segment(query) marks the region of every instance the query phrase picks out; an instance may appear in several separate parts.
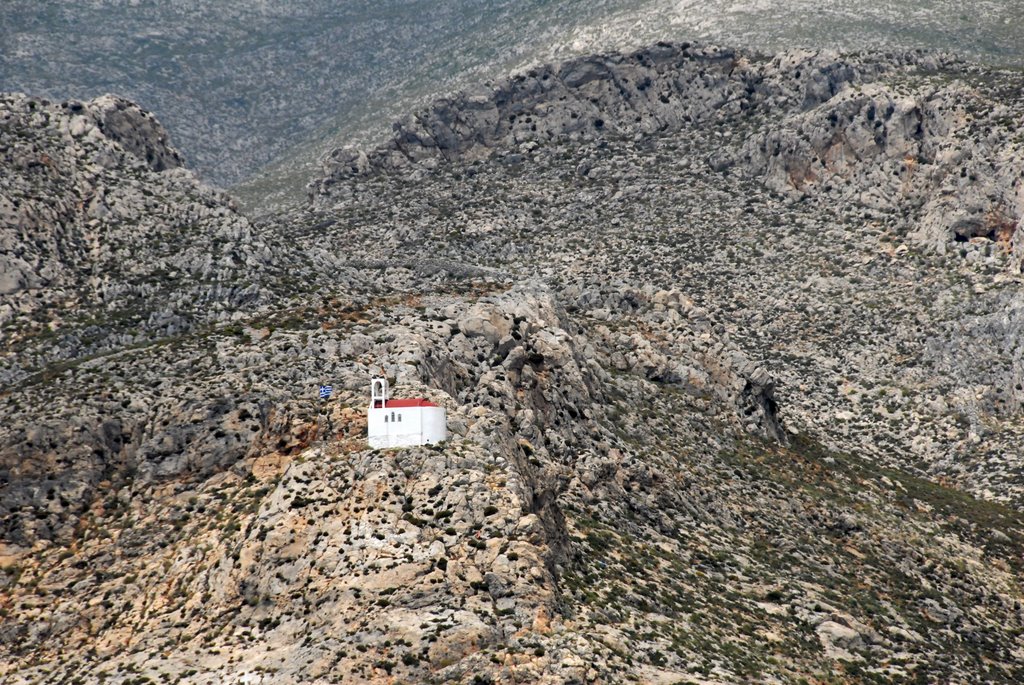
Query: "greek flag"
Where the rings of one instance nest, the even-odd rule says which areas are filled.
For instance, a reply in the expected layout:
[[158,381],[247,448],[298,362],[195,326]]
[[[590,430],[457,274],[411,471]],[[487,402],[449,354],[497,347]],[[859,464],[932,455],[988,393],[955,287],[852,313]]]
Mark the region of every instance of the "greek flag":
[[320,385],[319,388],[319,395],[320,399],[328,399],[331,395],[333,391],[333,386],[329,385]]

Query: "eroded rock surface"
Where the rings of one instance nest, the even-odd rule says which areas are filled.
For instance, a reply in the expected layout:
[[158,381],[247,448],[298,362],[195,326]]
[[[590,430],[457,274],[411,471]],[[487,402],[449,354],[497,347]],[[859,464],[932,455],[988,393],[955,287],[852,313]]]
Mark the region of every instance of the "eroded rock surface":
[[[398,125],[394,139],[375,150],[334,154],[311,207],[251,221],[185,171],[150,117],[113,97],[67,108],[15,95],[1,102],[11,163],[3,167],[3,361],[0,378],[0,676],[4,682],[208,683],[531,682],[1021,681],[1021,497],[1021,276],[1015,235],[978,233],[994,193],[1016,192],[1019,125],[998,118],[1014,105],[1019,76],[917,54],[844,56],[796,52],[769,58],[706,46],[661,44],[627,55],[603,55],[542,68],[474,94],[454,96]],[[383,372],[400,396],[426,397],[447,409],[450,441],[434,447],[377,451],[364,444],[369,377]],[[1012,195],[1004,228],[1020,220]],[[336,391],[325,403],[316,392],[326,382]]]

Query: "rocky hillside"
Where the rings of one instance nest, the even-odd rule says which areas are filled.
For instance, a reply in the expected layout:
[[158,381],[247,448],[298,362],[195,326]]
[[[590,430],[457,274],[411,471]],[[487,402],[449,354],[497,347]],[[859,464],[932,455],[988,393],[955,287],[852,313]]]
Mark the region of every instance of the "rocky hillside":
[[[1019,682],[1024,676],[1022,471],[1021,166],[1020,76],[929,55],[790,53],[770,57],[709,46],[667,43],[545,67],[444,100],[396,125],[394,138],[371,150],[333,152],[306,208],[252,222],[181,168],[152,118],[116,99],[61,106],[12,95],[4,99],[4,136],[17,136],[24,160],[46,156],[57,164],[5,166],[3,206],[33,208],[2,227],[21,274],[6,295],[0,436],[0,677],[13,683],[568,682]],[[368,378],[383,368],[400,395],[428,397],[448,410],[450,441],[428,449],[368,450],[364,442]],[[83,178],[102,193],[108,213],[94,218],[65,198],[87,198]],[[326,381],[338,392],[321,404],[315,390]],[[112,107],[129,126],[103,124]]]
[[[936,56],[839,56],[826,53],[788,53],[771,59],[705,46],[661,44],[635,53],[603,55],[531,72],[495,85],[490,94],[458,95],[404,120],[390,141],[368,153],[340,149],[325,159],[325,176],[309,187],[314,205],[348,211],[368,203],[374,221],[384,210],[380,199],[408,193],[409,223],[433,211],[430,232],[396,226],[395,248],[474,256],[483,263],[516,267],[577,289],[609,279],[666,288],[688,283],[687,294],[711,310],[718,323],[800,390],[789,402],[806,407],[797,421],[825,429],[832,446],[869,451],[893,464],[940,463],[943,476],[976,481],[976,492],[1017,499],[1020,490],[1015,457],[1024,382],[1019,284],[1023,254],[1018,231],[1024,211],[1021,122],[1019,73],[984,70]],[[568,269],[542,266],[559,253]]]
[[[0,314],[7,355],[1,377],[8,382],[21,381],[29,371],[55,361],[173,336],[203,322],[230,320],[273,296],[264,285],[279,263],[273,259],[283,251],[280,238],[260,235],[245,218],[235,213],[227,196],[197,182],[192,173],[181,168],[181,158],[151,114],[126,101],[108,95],[89,102],[68,101],[57,103],[16,95],[3,97],[2,144],[5,162],[0,169],[0,219],[4,222]],[[43,356],[32,356],[44,350],[37,343],[50,337]]]
[[547,61],[558,61],[601,50],[634,48],[673,34],[773,51],[796,46],[825,45],[847,50],[869,47],[892,49],[953,47],[976,60],[999,64],[1024,64],[1020,39],[1024,26],[1019,0],[983,0],[968,12],[955,0],[910,1],[897,7],[885,0],[789,0],[771,3],[739,3],[728,0],[490,0],[485,6],[471,0],[451,0],[426,12],[401,0],[221,0],[217,3],[101,0],[42,5],[34,0],[6,0],[0,35],[0,91],[21,91],[57,99],[89,99],[102,92],[117,92],[153,110],[174,131],[177,144],[204,179],[221,184],[245,182],[245,199],[260,206],[301,198],[301,187],[312,173],[314,150],[332,146],[330,140],[373,140],[397,116],[450,91]]
[[1024,208],[1020,123],[1014,112],[1019,103],[1019,76],[970,68],[943,56],[899,55],[844,58],[812,52],[792,52],[767,61],[735,50],[663,43],[634,53],[599,55],[535,69],[498,83],[479,93],[461,93],[397,123],[391,142],[370,152],[340,148],[325,159],[325,176],[310,189],[313,200],[324,203],[338,179],[416,165],[430,169],[440,160],[471,160],[489,156],[494,148],[531,147],[553,140],[628,136],[681,131],[712,121],[736,123],[736,127],[760,129],[736,152],[716,151],[708,161],[715,172],[731,169],[761,179],[769,189],[799,198],[810,193],[831,193],[836,201],[907,214],[917,228],[913,237],[943,253],[951,241],[964,242],[979,236],[1019,251],[1016,229]]

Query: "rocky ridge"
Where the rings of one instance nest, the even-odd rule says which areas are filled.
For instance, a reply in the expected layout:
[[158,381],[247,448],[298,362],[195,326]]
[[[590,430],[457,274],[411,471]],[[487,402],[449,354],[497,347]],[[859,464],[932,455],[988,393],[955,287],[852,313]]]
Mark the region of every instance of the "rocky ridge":
[[[795,124],[843,106],[866,81],[892,79],[922,86],[961,67],[937,58],[790,54],[768,59],[711,47],[663,44],[632,56],[604,55],[526,74],[507,111],[481,103],[460,114],[462,95],[399,127],[395,141],[363,155],[336,154],[312,208],[249,223],[221,196],[206,195],[215,215],[273,247],[251,276],[265,294],[243,307],[193,308],[179,295],[189,326],[120,346],[116,320],[62,321],[64,347],[37,328],[6,327],[0,494],[2,510],[0,675],[13,682],[208,682],[727,682],[1020,680],[1021,603],[1020,401],[1007,380],[1019,371],[1019,259],[982,234],[941,253],[914,239],[918,215],[894,214],[849,190],[878,180],[873,171],[832,165],[832,181],[778,186],[793,166],[754,163],[772,139],[812,132]],[[382,367],[401,394],[428,396],[448,409],[451,441],[435,448],[374,452],[362,444],[367,379]],[[206,192],[185,172],[148,170],[145,187],[160,194],[174,177],[193,194]],[[986,72],[978,98],[1004,98],[1013,74]],[[616,84],[620,67],[657,85],[668,100]],[[134,184],[132,153],[108,177],[114,192]],[[44,149],[49,123],[23,128],[27,149]],[[95,349],[75,342],[84,326],[105,334]],[[59,302],[46,283],[32,283],[25,294]],[[330,381],[338,394],[320,405],[315,386]],[[77,307],[103,313],[107,300],[83,297]],[[165,300],[138,300],[138,321],[147,311]],[[548,73],[552,102],[534,91]],[[814,154],[794,141],[790,161]],[[63,224],[38,222],[36,233],[63,230]],[[246,279],[247,259],[226,277]],[[21,169],[12,183],[40,183]],[[74,117],[57,111],[58,129]]]
[[398,169],[415,163],[430,169],[440,160],[488,157],[491,148],[505,149],[564,138],[585,139],[601,135],[628,135],[677,130],[713,119],[776,109],[804,109],[831,98],[843,85],[858,78],[859,71],[878,72],[885,68],[882,63],[851,63],[826,54],[810,53],[786,55],[770,60],[738,50],[686,43],[662,43],[628,54],[613,53],[575,59],[556,66],[545,65],[490,85],[485,89],[438,100],[431,107],[395,123],[392,140],[368,152],[341,148],[324,158],[325,175],[309,187],[313,201],[324,201],[338,180],[349,176]]
[[919,227],[912,237],[943,252],[949,243],[980,237],[1020,250],[1016,233],[1024,210],[1019,123],[1014,114],[1013,84],[985,83],[992,75],[945,56],[919,53],[849,56],[826,52],[796,51],[766,59],[754,53],[689,43],[661,43],[643,50],[578,58],[556,66],[546,65],[491,85],[485,91],[460,93],[396,123],[391,141],[368,152],[341,147],[324,158],[325,174],[308,189],[314,202],[327,203],[338,179],[416,165],[431,170],[439,160],[470,160],[490,156],[492,148],[509,149],[565,138],[578,140],[676,131],[721,119],[759,124],[766,118],[772,122],[732,157],[716,155],[709,160],[716,172],[730,168],[762,179],[769,188],[786,193],[829,192],[839,201],[853,201],[879,211],[901,211]]
[[668,36],[687,36],[732,45],[746,45],[773,52],[796,46],[830,45],[842,50],[951,47],[978,61],[1009,65],[1024,64],[1019,38],[1024,18],[1014,0],[988,0],[967,14],[955,0],[934,0],[926,7],[899,8],[884,0],[788,0],[784,3],[738,5],[730,0],[579,0],[498,2],[483,8],[468,0],[449,3],[425,14],[400,2],[351,0],[343,6],[324,0],[267,1],[255,6],[248,0],[223,0],[217,4],[138,2],[132,3],[90,2],[41,9],[34,0],[8,0],[0,57],[0,91],[18,90],[56,99],[88,99],[101,92],[119,92],[159,114],[196,171],[207,181],[220,184],[255,180],[241,189],[245,200],[264,206],[283,199],[301,201],[303,183],[315,172],[314,156],[341,140],[374,140],[392,119],[434,98],[493,76],[613,48],[631,49]]
[[[107,96],[88,102],[55,103],[19,95],[4,96],[1,135],[6,159],[0,171],[0,218],[4,227],[1,319],[7,345],[2,378],[11,384],[48,363],[173,336],[203,323],[223,321],[272,297],[265,285],[277,268],[273,255],[287,251],[275,238],[259,235],[247,219],[237,214],[227,196],[198,182],[192,173],[180,167],[180,156],[168,143],[167,135],[151,114],[126,101]],[[42,357],[31,356],[42,349],[28,343],[41,337],[53,338]]]

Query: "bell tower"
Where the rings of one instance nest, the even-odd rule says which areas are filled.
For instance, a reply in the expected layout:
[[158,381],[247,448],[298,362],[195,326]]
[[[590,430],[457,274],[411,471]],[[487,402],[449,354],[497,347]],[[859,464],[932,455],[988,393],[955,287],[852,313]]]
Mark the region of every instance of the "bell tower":
[[371,407],[377,407],[378,400],[380,403],[380,408],[385,408],[389,390],[387,378],[371,378]]

